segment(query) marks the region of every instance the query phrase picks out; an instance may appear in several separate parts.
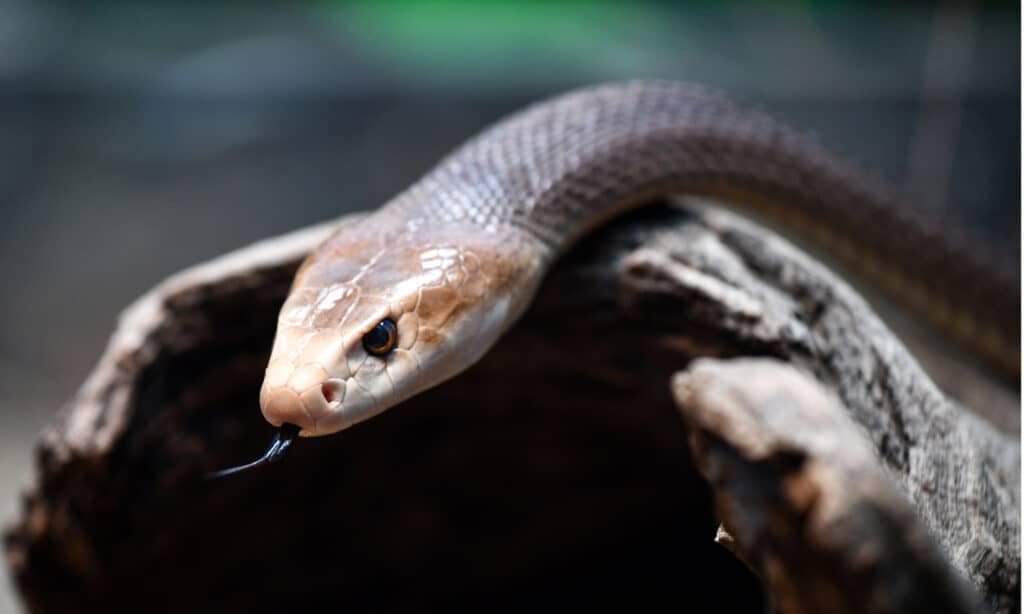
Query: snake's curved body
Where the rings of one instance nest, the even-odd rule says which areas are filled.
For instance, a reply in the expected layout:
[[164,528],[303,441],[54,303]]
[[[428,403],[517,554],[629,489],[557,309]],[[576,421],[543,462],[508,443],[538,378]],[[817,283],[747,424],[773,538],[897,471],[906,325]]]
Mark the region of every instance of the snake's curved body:
[[[797,132],[718,93],[695,87],[660,83],[629,83],[586,88],[534,106],[497,124],[450,155],[425,177],[365,219],[341,228],[303,263],[280,315],[279,326],[260,399],[265,418],[274,425],[296,424],[304,436],[329,434],[344,429],[454,375],[475,362],[525,310],[549,267],[577,239],[615,214],[663,195],[694,193],[722,196],[781,218],[824,229],[858,261],[867,262],[895,286],[901,286],[927,311],[940,314],[945,324],[1003,362],[1019,361],[1019,282],[993,273],[993,269],[901,206],[883,185],[868,179]],[[382,357],[367,352],[362,337],[385,319],[397,325],[395,347]]]

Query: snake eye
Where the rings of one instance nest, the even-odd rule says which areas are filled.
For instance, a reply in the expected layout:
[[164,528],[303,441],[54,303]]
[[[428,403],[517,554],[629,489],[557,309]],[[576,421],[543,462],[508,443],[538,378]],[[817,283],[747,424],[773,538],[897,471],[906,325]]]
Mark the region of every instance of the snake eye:
[[362,339],[363,346],[368,353],[375,356],[383,356],[387,354],[395,347],[397,340],[397,328],[394,322],[390,319],[385,319],[380,322],[371,330],[364,335]]

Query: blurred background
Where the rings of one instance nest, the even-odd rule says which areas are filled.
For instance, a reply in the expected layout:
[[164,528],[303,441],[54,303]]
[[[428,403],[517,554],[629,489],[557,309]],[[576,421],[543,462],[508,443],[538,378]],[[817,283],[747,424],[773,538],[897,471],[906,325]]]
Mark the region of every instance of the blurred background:
[[[811,0],[776,3],[554,1],[513,3],[440,1],[174,2],[167,0],[37,2],[0,0],[0,390],[0,515],[11,518],[19,490],[30,479],[32,439],[77,387],[98,357],[122,307],[170,273],[248,243],[351,211],[379,206],[432,166],[440,156],[481,128],[527,102],[582,84],[626,78],[667,78],[715,85],[766,107],[913,193],[916,204],[959,217],[1013,257],[1020,257],[1020,3],[1011,2],[867,2]],[[0,583],[0,611],[20,611],[10,586]]]

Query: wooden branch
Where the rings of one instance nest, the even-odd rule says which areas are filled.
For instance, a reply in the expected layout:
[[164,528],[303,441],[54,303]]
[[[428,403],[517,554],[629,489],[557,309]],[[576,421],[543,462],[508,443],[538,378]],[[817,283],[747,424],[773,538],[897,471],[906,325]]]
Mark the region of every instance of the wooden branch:
[[1001,613],[1019,609],[1019,445],[945,399],[859,297],[815,262],[765,231],[719,211],[653,206],[584,241],[549,277],[531,311],[481,362],[465,374],[336,437],[299,441],[284,462],[231,480],[205,482],[203,472],[256,457],[271,436],[255,404],[278,308],[301,256],[325,236],[326,226],[261,244],[176,276],[129,308],[95,372],[39,444],[39,474],[5,539],[8,561],[30,610],[42,612],[95,608],[150,611],[307,609],[326,596],[353,610],[531,607],[538,599],[580,607],[621,601],[635,608],[647,602],[726,611],[759,607],[759,581],[713,540],[716,516],[710,494],[692,462],[668,384],[671,375],[699,356],[772,356],[811,373],[839,398],[950,563]]
[[979,611],[979,604],[962,578],[953,571],[918,520],[907,500],[881,468],[871,447],[844,411],[814,380],[782,362],[769,359],[701,360],[673,379],[673,389],[684,418],[691,429],[691,447],[702,471],[714,488],[718,510],[728,533],[723,541],[764,578],[780,612],[794,614],[825,612],[867,614],[902,613],[959,613]]

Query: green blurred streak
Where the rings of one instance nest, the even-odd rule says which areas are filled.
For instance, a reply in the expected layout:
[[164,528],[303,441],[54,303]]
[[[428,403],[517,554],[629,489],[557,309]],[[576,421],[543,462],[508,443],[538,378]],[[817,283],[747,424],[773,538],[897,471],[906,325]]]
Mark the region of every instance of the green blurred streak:
[[[369,56],[393,61],[407,71],[431,71],[432,77],[459,80],[487,77],[492,81],[503,71],[509,76],[529,74],[534,78],[569,71],[583,79],[596,72],[605,75],[658,76],[659,66],[672,59],[664,52],[713,48],[716,32],[707,29],[708,21],[694,16],[729,17],[749,8],[762,15],[765,10],[812,15],[870,13],[883,20],[888,10],[908,9],[916,4],[923,20],[928,18],[937,2],[906,3],[868,2],[861,0],[784,0],[767,3],[752,0],[729,2],[709,0],[652,0],[631,2],[608,0],[528,0],[520,2],[447,0],[321,0],[310,5],[313,11],[334,27],[345,40]],[[979,10],[1019,15],[1020,5],[1002,0],[977,1]]]
[[360,1],[322,2],[320,13],[341,30],[347,40],[371,52],[393,58],[405,64],[433,70],[455,67],[463,71],[475,72],[500,68],[512,71],[530,69],[536,71],[557,70],[552,61],[562,67],[608,66],[609,62],[642,65],[642,58],[623,57],[621,43],[642,36],[645,48],[665,37],[683,37],[677,11],[659,3],[626,3],[607,0],[566,0],[543,2],[477,2],[406,0],[388,2]]

